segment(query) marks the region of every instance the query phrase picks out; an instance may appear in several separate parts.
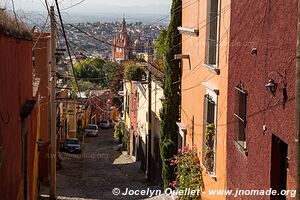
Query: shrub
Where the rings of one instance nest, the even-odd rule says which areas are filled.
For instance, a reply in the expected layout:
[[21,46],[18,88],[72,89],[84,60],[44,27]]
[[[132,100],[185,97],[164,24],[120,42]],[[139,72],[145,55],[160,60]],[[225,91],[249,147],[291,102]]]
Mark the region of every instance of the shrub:
[[121,124],[120,123],[116,123],[114,127],[114,140],[119,140],[120,137],[122,137],[121,126]]
[[[175,156],[171,161],[171,165],[175,166],[176,172],[176,181],[172,181],[170,184],[171,187],[180,190],[184,190],[188,188],[190,188],[190,190],[201,190],[203,187],[202,170],[198,156],[196,146],[191,149],[187,148],[189,147],[184,147],[183,150],[178,150],[178,155]],[[179,196],[178,199],[183,200],[188,200],[201,199],[201,192],[199,192],[198,195],[185,195]]]
[[181,43],[181,37],[177,28],[181,25],[181,12],[182,0],[172,0],[171,17],[170,23],[167,31],[166,40],[164,46],[164,51],[162,51],[164,60],[164,94],[165,100],[164,100],[160,114],[161,118],[160,127],[160,148],[162,163],[162,176],[164,188],[168,187],[170,182],[174,181],[176,177],[173,166],[170,165],[170,159],[177,153],[178,147],[177,148],[178,140],[178,127],[176,123],[180,120],[180,104],[181,99],[180,94],[180,78],[181,74],[180,61],[178,60],[174,60],[174,54],[180,54],[181,50],[181,45],[177,45]]

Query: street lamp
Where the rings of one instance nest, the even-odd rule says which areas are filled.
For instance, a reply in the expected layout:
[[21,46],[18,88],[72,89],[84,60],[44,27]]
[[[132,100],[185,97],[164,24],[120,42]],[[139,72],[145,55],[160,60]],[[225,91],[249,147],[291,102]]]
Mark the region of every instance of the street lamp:
[[265,86],[267,90],[271,93],[272,93],[273,96],[276,96],[277,86],[278,88],[278,83],[277,83],[272,79],[271,78]]

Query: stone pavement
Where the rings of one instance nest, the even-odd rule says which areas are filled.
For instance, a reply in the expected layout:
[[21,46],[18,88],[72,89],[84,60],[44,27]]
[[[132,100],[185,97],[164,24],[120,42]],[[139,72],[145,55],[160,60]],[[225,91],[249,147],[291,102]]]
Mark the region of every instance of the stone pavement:
[[[57,171],[57,191],[58,199],[75,200],[106,200],[137,199],[166,200],[173,199],[172,197],[165,195],[161,195],[149,198],[149,194],[144,196],[140,195],[113,195],[112,191],[123,193],[127,190],[138,191],[142,190],[149,191],[158,191],[162,188],[149,183],[145,178],[145,174],[139,170],[140,164],[139,162],[135,162],[125,153],[118,150],[119,146],[117,142],[113,140],[113,129],[100,129],[101,133],[98,137],[86,138],[82,148],[82,154],[72,154],[64,153],[60,154],[62,161],[63,168]],[[42,187],[41,192],[42,196],[48,196],[48,188]]]

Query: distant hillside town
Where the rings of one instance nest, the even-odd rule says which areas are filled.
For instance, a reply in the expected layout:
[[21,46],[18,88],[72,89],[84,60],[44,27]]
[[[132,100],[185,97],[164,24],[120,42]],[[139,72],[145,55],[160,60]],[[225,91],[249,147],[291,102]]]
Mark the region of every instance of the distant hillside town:
[[[164,25],[157,25],[145,24],[141,22],[130,23],[126,23],[125,18],[120,22],[109,23],[105,22],[87,23],[77,23],[73,25],[66,26],[67,32],[67,37],[73,42],[69,44],[74,52],[80,52],[78,56],[92,57],[96,57],[100,58],[104,60],[113,60],[112,51],[112,45],[114,42],[114,36],[120,33],[120,28],[126,24],[126,34],[128,37],[128,45],[133,50],[135,44],[139,44],[139,52],[143,49],[147,48],[149,41],[152,45],[160,33],[165,27]],[[62,46],[59,48],[66,48],[63,38],[60,38]],[[85,34],[88,33],[89,35]]]

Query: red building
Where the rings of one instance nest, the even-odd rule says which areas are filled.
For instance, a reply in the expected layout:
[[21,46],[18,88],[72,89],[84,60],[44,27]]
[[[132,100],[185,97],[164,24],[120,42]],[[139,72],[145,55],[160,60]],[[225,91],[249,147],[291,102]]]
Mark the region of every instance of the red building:
[[91,110],[90,117],[91,117],[90,122],[90,123],[94,124],[98,124],[101,120],[107,120],[111,119],[111,111],[112,113],[111,107],[113,102],[112,101],[111,95],[109,90],[101,90],[99,91],[92,91],[92,93],[90,97],[89,96],[89,101]]
[[[250,0],[248,1],[231,1],[231,15],[228,84],[228,102],[232,102],[228,106],[227,169],[227,188],[232,189],[256,189],[267,190],[271,188],[279,191],[285,189],[296,190],[296,175],[295,110],[295,81],[297,21],[297,9],[298,1],[270,0],[264,0],[258,1]],[[228,196],[228,199],[256,199],[260,200],[269,199],[296,199],[290,196],[284,197],[277,195],[275,196]]]
[[[5,19],[0,22],[0,62],[0,89],[1,93],[0,98],[0,175],[1,179],[0,184],[0,189],[1,199],[6,200],[16,200],[29,199],[34,195],[30,194],[32,190],[33,166],[34,147],[36,147],[36,120],[34,115],[30,115],[35,103],[33,88],[32,57],[32,50],[33,44],[31,34],[22,28],[21,23],[17,26],[14,21],[5,15],[4,12],[0,12],[1,16]],[[8,28],[5,23],[9,24]]]
[[131,42],[130,38],[127,32],[126,23],[124,16],[123,19],[120,32],[114,36],[113,42],[112,53],[112,60],[120,63],[129,60],[129,57],[130,59],[132,53]]

